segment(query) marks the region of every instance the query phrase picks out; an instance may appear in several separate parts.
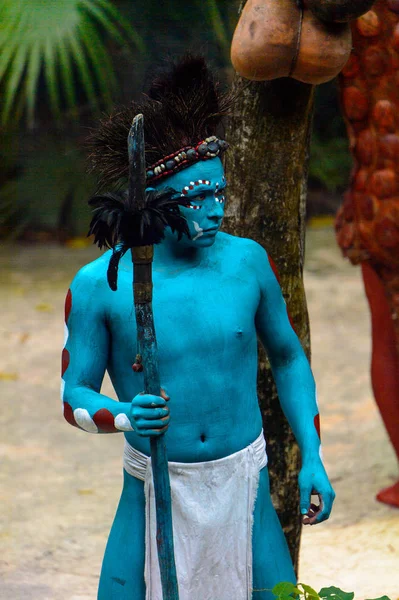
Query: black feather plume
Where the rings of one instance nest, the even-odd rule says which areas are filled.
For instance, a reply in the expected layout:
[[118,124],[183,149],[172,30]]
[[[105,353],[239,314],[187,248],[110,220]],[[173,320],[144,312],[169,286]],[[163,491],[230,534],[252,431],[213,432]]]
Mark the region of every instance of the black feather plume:
[[128,177],[127,136],[134,116],[140,113],[144,115],[145,156],[147,167],[186,146],[194,146],[207,137],[218,134],[223,118],[231,109],[233,99],[230,93],[222,93],[203,57],[187,55],[177,63],[169,63],[167,70],[154,79],[147,95],[143,95],[141,101],[132,103],[129,107],[122,107],[109,117],[102,120],[97,130],[93,131],[87,142],[90,154],[89,159],[92,171],[97,172],[100,190],[118,184],[125,187]]
[[95,195],[88,202],[93,208],[93,216],[91,221],[88,235],[94,235],[94,243],[98,245],[100,249],[104,247],[113,249],[113,254],[110,261],[107,275],[109,284],[112,290],[117,290],[117,274],[119,262],[128,249],[137,246],[151,245],[159,243],[164,238],[165,229],[168,225],[173,232],[177,232],[179,240],[185,234],[189,234],[186,218],[179,211],[180,197],[176,191],[170,188],[166,188],[161,191],[150,191],[145,194],[145,206],[142,210],[134,212],[127,203],[128,197],[127,192],[106,193]]

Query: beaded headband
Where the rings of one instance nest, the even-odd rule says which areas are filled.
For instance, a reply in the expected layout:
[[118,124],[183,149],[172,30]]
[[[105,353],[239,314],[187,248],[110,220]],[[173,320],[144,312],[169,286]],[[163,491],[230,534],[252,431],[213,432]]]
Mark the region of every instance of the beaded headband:
[[150,166],[147,170],[146,174],[147,182],[154,182],[171,175],[201,160],[207,160],[219,156],[228,149],[229,145],[226,141],[218,139],[216,136],[211,136],[200,142],[195,146],[187,146],[174,153],[167,156]]

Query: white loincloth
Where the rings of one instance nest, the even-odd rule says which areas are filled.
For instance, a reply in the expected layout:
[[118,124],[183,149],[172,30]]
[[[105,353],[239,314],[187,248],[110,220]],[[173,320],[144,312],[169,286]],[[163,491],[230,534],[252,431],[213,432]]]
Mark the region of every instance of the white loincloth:
[[[183,463],[169,462],[169,469],[171,488],[175,558],[179,589],[179,600],[250,600],[252,596],[252,538],[253,516],[260,470],[267,465],[266,445],[262,431],[258,438],[243,450],[218,460],[196,463]],[[145,566],[146,600],[162,600],[162,595],[156,543],[156,518],[151,459],[125,442],[124,467],[129,474],[144,481],[146,504],[146,547]]]

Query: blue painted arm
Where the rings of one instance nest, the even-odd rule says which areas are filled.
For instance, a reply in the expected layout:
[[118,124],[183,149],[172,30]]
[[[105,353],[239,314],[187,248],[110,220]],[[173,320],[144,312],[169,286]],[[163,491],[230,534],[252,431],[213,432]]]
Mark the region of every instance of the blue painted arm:
[[[302,467],[299,479],[301,495],[301,513],[309,515],[310,523],[323,521],[329,516],[335,494],[330,484],[320,456],[320,440],[318,428],[319,422],[315,383],[308,361],[298,338],[291,325],[286,306],[275,272],[274,265],[260,245],[254,243],[253,256],[260,289],[260,299],[256,316],[256,326],[259,337],[268,354],[282,409],[294,433],[301,451]],[[322,497],[322,506],[317,515],[309,514],[310,497],[312,489]]]
[[107,433],[133,430],[129,416],[131,403],[120,403],[100,393],[101,385],[107,365],[109,348],[109,336],[105,321],[103,296],[106,279],[95,274],[92,263],[80,271],[76,276],[67,295],[65,307],[65,321],[66,341],[62,356],[62,378],[61,393],[64,409],[64,416],[70,424],[92,433]]

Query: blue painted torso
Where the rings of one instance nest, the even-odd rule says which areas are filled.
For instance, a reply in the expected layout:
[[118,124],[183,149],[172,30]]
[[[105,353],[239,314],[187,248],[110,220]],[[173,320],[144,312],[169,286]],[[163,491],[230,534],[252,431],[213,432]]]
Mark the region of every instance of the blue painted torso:
[[[246,446],[256,438],[261,428],[261,418],[256,395],[257,349],[255,318],[260,299],[260,290],[255,271],[248,268],[248,253],[252,242],[219,233],[213,246],[205,250],[202,260],[194,266],[174,265],[168,268],[158,263],[156,250],[153,270],[154,286],[153,308],[159,354],[161,381],[171,398],[169,405],[171,420],[167,434],[168,455],[170,460],[186,462],[209,460],[230,454]],[[111,340],[107,367],[120,402],[128,402],[143,389],[143,374],[132,372],[132,366],[136,353],[136,330],[134,314],[132,310],[132,265],[129,253],[123,258],[119,271],[117,292],[111,292],[106,288],[105,271],[109,258],[108,253],[90,266],[105,282],[103,291],[104,318]],[[149,440],[129,431],[126,435],[130,444],[149,455]],[[101,299],[97,292],[96,302]]]

